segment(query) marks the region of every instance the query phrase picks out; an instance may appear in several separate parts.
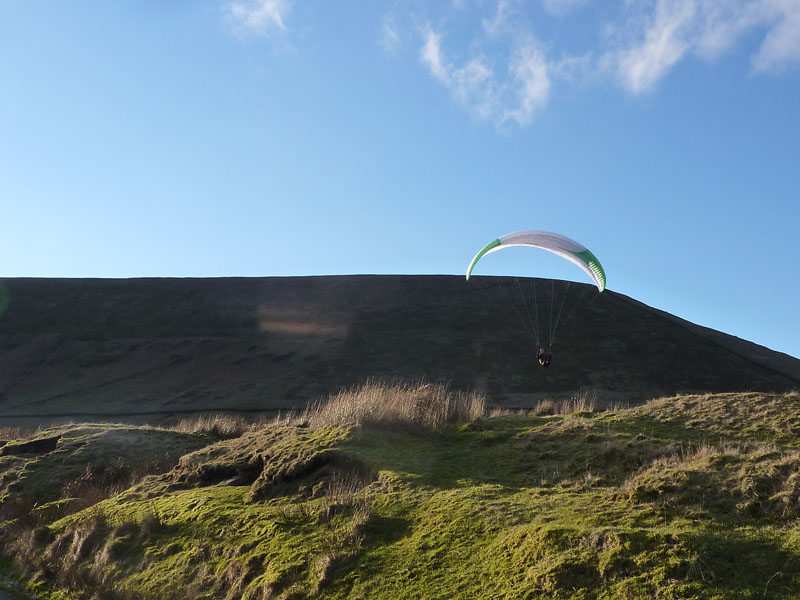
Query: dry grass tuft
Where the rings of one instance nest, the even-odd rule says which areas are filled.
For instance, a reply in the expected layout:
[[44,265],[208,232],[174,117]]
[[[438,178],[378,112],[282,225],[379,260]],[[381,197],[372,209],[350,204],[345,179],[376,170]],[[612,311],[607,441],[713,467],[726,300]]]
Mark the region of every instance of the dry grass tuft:
[[313,429],[324,425],[345,426],[405,426],[437,429],[449,424],[473,421],[486,415],[485,398],[477,393],[455,392],[442,385],[423,383],[408,384],[398,383],[369,382],[359,387],[344,391],[324,401],[312,405],[302,417]]
[[539,416],[544,416],[558,414],[560,413],[560,405],[552,400],[548,399],[539,401],[532,411],[534,415]]
[[0,441],[9,441],[19,439],[25,435],[19,428],[9,427],[0,427]]
[[568,399],[557,401],[546,399],[539,401],[532,411],[535,416],[553,415],[566,415],[578,412],[596,412],[597,398],[595,390],[580,389],[577,393]]
[[183,419],[167,429],[183,433],[208,433],[225,438],[232,438],[240,436],[250,429],[254,425],[240,416],[233,416],[217,414],[211,414],[188,419]]
[[592,388],[580,388],[574,396],[564,403],[564,408],[570,412],[595,412],[597,405],[597,392]]
[[504,416],[508,416],[514,414],[524,414],[517,410],[517,411],[500,407],[492,407],[486,416],[492,418]]

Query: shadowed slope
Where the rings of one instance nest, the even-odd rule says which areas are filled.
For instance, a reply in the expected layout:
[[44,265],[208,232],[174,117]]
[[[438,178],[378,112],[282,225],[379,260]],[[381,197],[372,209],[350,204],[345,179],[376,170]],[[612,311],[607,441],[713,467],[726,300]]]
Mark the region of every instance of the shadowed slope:
[[[552,368],[542,370],[535,365],[535,343],[513,311],[526,308],[508,304],[505,295],[514,285],[509,278],[477,277],[467,282],[457,276],[337,276],[333,277],[103,280],[7,279],[8,305],[0,320],[0,416],[9,424],[23,415],[131,415],[219,409],[258,410],[295,407],[371,378],[447,381],[456,388],[473,388],[485,393],[489,402],[509,406],[531,406],[545,394],[569,396],[581,387],[596,389],[600,402],[639,401],[655,396],[692,391],[787,390],[800,387],[800,360],[682,320],[610,291],[589,298],[573,315],[559,337]],[[587,284],[570,284],[568,303],[593,287]]]

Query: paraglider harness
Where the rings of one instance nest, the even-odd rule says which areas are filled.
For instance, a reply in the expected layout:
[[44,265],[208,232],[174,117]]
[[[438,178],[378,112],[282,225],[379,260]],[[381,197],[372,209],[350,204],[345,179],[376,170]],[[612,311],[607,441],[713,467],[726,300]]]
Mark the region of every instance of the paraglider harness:
[[552,355],[547,351],[544,348],[540,347],[538,351],[537,358],[538,361],[541,366],[546,367],[551,363]]

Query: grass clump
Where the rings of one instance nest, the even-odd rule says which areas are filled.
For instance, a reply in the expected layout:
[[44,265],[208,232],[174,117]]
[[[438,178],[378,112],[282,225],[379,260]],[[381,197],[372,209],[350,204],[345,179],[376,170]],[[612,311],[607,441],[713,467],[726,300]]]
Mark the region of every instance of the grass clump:
[[233,416],[218,414],[204,415],[189,419],[182,419],[167,429],[174,431],[191,434],[202,433],[206,433],[221,438],[229,438],[238,437],[257,425],[240,416]]
[[361,386],[342,392],[312,406],[306,412],[304,417],[313,428],[324,425],[349,426],[409,427],[439,429],[447,425],[471,421],[483,417],[486,413],[485,398],[478,393],[456,392],[442,385],[423,383],[408,384],[398,383],[369,382]]

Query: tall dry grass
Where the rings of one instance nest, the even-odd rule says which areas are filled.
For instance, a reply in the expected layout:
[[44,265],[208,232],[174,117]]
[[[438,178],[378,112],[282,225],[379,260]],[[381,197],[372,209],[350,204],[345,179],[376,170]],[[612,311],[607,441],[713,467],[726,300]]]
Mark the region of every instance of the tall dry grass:
[[25,436],[21,429],[14,427],[0,427],[0,440],[6,441],[15,440]]
[[437,429],[449,424],[473,421],[486,415],[486,405],[484,396],[474,392],[456,392],[442,385],[421,382],[415,383],[390,383],[371,381],[359,386],[339,393],[325,400],[315,403],[307,409],[303,417],[312,428],[327,425],[350,426],[400,426]]
[[597,407],[597,392],[593,389],[580,388],[570,399],[556,401],[547,399],[539,401],[532,411],[534,415],[559,415],[572,414],[578,412],[595,412]]
[[234,416],[219,414],[210,414],[181,420],[172,426],[166,428],[170,430],[183,433],[208,433],[226,438],[239,437],[256,424],[240,416]]

